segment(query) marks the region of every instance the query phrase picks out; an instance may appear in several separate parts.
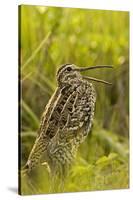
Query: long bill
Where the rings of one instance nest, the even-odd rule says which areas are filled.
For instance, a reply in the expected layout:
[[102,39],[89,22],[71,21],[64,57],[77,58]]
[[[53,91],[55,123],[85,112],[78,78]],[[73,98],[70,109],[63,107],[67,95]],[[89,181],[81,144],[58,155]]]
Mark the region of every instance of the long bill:
[[[93,66],[80,68],[73,69],[80,72],[81,72],[93,69],[97,69],[104,68],[112,69],[114,67],[110,65],[96,65],[98,66]],[[113,84],[106,81],[94,78],[93,77],[83,76],[83,78],[86,78],[84,79],[98,82],[110,85],[111,85]]]
[[94,77],[83,76],[84,79],[98,82],[103,83],[108,85],[112,85],[112,83],[99,79],[93,78]]
[[98,65],[94,66],[86,67],[81,68],[77,68],[74,70],[82,72],[85,71],[93,69],[107,68],[112,69],[114,67],[110,65]]

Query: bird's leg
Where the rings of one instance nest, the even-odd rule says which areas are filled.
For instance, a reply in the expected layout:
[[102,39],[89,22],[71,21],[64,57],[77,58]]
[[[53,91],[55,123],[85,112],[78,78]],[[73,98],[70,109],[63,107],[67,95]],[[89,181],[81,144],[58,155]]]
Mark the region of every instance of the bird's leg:
[[63,170],[64,172],[63,167],[64,166],[59,166],[59,171],[60,171],[58,179],[58,185],[57,192],[63,192],[64,190],[64,179],[65,181],[64,176]]
[[63,176],[61,175],[58,188],[58,192],[64,192],[65,180],[65,176]]
[[[50,184],[51,182],[50,187],[50,191],[49,189],[50,193],[63,192],[64,190],[65,177],[63,173],[62,166],[58,165],[58,171],[54,170],[51,170],[50,177]],[[58,173],[59,172],[61,173]]]
[[64,192],[65,188],[65,184],[67,179],[70,167],[70,164],[69,163],[65,163],[65,164],[61,166],[60,176],[60,180],[58,190],[60,192]]
[[51,193],[55,192],[55,175],[52,173],[50,168],[47,162],[43,162],[42,165],[46,167],[47,170],[49,175],[50,185],[49,189],[49,193]]
[[50,180],[50,187],[49,191],[50,193],[54,193],[58,192],[58,186],[59,188],[58,183],[58,175],[54,172],[53,172],[49,174]]

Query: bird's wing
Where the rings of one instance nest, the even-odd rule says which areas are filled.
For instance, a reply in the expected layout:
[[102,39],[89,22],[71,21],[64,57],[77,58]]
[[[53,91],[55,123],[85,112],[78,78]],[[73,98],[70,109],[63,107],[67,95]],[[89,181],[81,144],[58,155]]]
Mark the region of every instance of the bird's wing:
[[83,83],[79,85],[76,87],[68,98],[66,102],[60,115],[59,125],[60,130],[68,132],[69,131],[75,131],[83,127],[85,123],[87,123],[91,125],[91,123],[93,116],[95,104],[95,92],[91,84],[88,84],[88,82],[83,82]]
[[51,97],[47,105],[46,106],[41,118],[40,125],[38,132],[38,136],[39,138],[40,134],[44,133],[46,129],[47,124],[49,119],[55,103],[56,102],[60,92],[59,88],[57,88],[54,93]]
[[67,100],[69,97],[73,92],[73,87],[72,89],[70,85],[67,85],[62,88],[58,88],[57,92],[55,92],[55,93],[51,99],[49,104],[48,102],[47,108],[42,118],[40,127],[39,132],[39,137],[49,137],[50,139],[54,137],[56,134],[59,127],[59,122],[61,117],[61,113],[64,108],[65,105]]

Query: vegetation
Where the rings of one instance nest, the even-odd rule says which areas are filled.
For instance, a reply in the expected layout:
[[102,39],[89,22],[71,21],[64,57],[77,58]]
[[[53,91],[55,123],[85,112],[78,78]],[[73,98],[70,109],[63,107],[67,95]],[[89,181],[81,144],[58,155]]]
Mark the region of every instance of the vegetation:
[[[19,36],[20,64],[21,98],[20,102],[21,108],[21,129],[20,133],[21,141],[21,153],[20,157],[21,163],[21,167],[25,164],[35,139],[41,115],[48,101],[56,87],[56,73],[57,69],[61,64],[68,63],[73,63],[79,66],[86,66],[107,64],[115,66],[113,70],[99,69],[86,72],[87,75],[106,80],[113,83],[111,87],[97,83],[93,83],[97,93],[97,99],[94,124],[91,132],[86,140],[81,146],[78,152],[76,160],[65,183],[64,192],[75,191],[83,191],[128,188],[129,182],[128,174],[129,138],[129,88],[129,69],[129,54],[128,50],[129,46],[129,12],[113,11],[91,10],[67,8],[60,8],[37,6],[21,6],[20,19],[20,38]],[[46,167],[42,166],[33,171],[29,178],[23,177],[21,180],[21,194],[28,194],[49,193],[50,183],[49,175]]]

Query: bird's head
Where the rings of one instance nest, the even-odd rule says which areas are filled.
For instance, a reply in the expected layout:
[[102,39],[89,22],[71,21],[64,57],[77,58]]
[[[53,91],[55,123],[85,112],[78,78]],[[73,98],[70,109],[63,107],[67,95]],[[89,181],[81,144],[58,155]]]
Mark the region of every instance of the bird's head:
[[65,64],[63,65],[59,68],[59,69],[57,73],[57,80],[59,85],[61,85],[67,83],[68,83],[72,80],[80,79],[81,77],[81,76],[80,72],[79,72],[75,70],[76,68],[77,67],[73,64]]
[[111,83],[108,82],[103,80],[97,79],[92,77],[84,76],[81,74],[81,72],[93,69],[102,68],[112,68],[112,66],[106,65],[95,66],[85,67],[77,67],[76,65],[72,64],[65,64],[61,66],[57,72],[57,79],[59,86],[62,85],[69,83],[72,81],[76,81],[75,82],[82,78],[88,80],[95,81],[110,85]]

